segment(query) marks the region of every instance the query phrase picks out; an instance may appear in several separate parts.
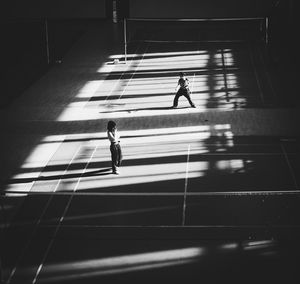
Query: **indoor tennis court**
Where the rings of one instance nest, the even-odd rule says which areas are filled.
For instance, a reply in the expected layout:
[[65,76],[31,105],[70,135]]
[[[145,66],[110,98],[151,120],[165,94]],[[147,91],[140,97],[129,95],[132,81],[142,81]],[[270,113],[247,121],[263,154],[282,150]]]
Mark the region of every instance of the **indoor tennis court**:
[[[217,283],[224,280],[239,283],[297,282],[296,262],[299,257],[299,163],[297,115],[296,101],[282,93],[283,87],[269,65],[266,40],[269,36],[265,17],[240,17],[190,20],[126,18],[116,23],[95,21],[67,52],[61,63],[54,65],[7,108],[1,111],[1,129],[4,137],[1,142],[1,153],[4,164],[1,180],[1,208],[2,216],[1,267],[3,283],[125,283],[152,283],[156,281],[207,281]],[[105,128],[109,120],[115,120],[120,135],[123,159],[119,175],[112,175],[110,145]],[[186,98],[181,95],[177,109],[172,107],[180,71],[184,72],[190,83],[191,98],[197,108],[191,108]]]

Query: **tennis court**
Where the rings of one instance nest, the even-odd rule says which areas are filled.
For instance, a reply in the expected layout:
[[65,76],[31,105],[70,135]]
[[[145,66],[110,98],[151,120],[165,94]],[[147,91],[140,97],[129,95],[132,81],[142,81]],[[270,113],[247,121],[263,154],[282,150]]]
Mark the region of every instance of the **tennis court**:
[[[280,108],[283,98],[277,91],[267,70],[262,45],[251,42],[152,42],[134,43],[128,46],[126,63],[120,46],[112,52],[95,36],[104,30],[95,28],[76,45],[62,65],[53,69],[28,91],[34,103],[16,102],[17,117],[8,117],[19,130],[14,135],[20,139],[11,146],[16,148],[22,141],[30,140],[24,163],[6,180],[2,199],[5,210],[3,258],[4,283],[78,283],[82,281],[112,283],[130,280],[151,282],[157,279],[174,279],[174,275],[185,281],[193,278],[219,280],[221,276],[213,275],[213,265],[227,277],[232,266],[239,267],[244,274],[254,267],[259,270],[260,264],[265,268],[263,278],[275,267],[279,268],[287,258],[284,253],[295,248],[286,243],[283,250],[278,238],[289,239],[291,234],[299,235],[299,170],[298,139],[292,112]],[[107,121],[112,119],[118,123],[124,159],[119,177],[111,174],[111,160],[106,130]],[[190,81],[191,96],[197,108],[190,108],[187,100],[181,96],[178,109],[171,109],[180,70],[185,72]],[[287,266],[278,277],[294,271],[294,266]],[[229,258],[233,259],[232,264],[225,263]],[[238,281],[242,275],[237,274],[234,279]],[[113,64],[116,58],[120,59],[119,64]],[[265,254],[263,261],[258,257]],[[277,254],[283,256],[279,261]]]

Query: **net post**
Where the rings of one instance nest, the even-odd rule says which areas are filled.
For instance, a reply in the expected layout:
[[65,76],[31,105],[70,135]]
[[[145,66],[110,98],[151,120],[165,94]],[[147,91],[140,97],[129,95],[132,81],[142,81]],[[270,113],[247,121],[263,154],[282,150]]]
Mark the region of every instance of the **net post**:
[[124,18],[123,27],[124,25],[124,53],[125,65],[127,62],[127,36],[126,27],[127,21],[126,23],[126,18]]
[[49,44],[49,39],[48,26],[48,22],[46,17],[45,19],[45,32],[46,48],[47,62],[48,66],[50,63],[50,59]]
[[269,41],[269,17],[266,17],[265,20],[265,44],[268,45]]

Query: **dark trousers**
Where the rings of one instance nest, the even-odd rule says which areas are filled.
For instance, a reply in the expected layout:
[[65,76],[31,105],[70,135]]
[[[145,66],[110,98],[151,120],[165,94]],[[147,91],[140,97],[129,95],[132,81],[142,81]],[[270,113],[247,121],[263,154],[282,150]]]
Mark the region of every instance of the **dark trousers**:
[[112,167],[112,171],[113,169],[114,173],[121,164],[122,160],[122,152],[121,147],[119,143],[111,143],[110,148],[111,153]]
[[195,106],[190,97],[190,91],[187,89],[180,88],[177,92],[174,99],[173,103],[173,107],[177,107],[178,105],[178,100],[180,96],[182,96],[186,97],[192,107]]

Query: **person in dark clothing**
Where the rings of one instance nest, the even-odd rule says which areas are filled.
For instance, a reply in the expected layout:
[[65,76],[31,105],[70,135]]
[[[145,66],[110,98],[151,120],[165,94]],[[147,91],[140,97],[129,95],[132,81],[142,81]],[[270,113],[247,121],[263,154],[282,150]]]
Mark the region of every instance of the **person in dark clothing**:
[[191,101],[190,95],[189,82],[188,78],[186,78],[184,73],[182,72],[179,73],[180,79],[178,80],[178,84],[175,90],[176,92],[176,94],[173,103],[173,108],[177,108],[178,104],[178,100],[180,96],[185,96],[189,102],[191,106],[191,107],[195,108],[196,107],[192,100]]
[[113,121],[109,121],[107,127],[107,136],[111,143],[110,147],[112,163],[112,173],[115,174],[119,174],[118,168],[121,164],[122,160],[122,152],[120,144],[120,137],[117,131],[116,123]]

